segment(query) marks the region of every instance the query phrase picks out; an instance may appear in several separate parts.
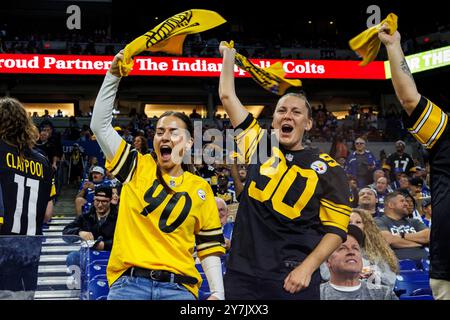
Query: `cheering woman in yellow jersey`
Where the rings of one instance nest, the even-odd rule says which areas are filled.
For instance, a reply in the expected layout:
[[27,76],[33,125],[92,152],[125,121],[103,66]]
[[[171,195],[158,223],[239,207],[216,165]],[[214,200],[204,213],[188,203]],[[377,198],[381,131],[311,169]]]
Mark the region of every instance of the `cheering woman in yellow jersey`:
[[[344,170],[328,155],[319,153],[303,147],[302,142],[303,134],[312,128],[311,108],[304,95],[289,93],[280,98],[275,108],[272,125],[275,130],[275,139],[268,139],[269,135],[243,106],[236,95],[234,84],[234,74],[235,50],[222,42],[219,49],[223,57],[223,66],[220,79],[219,93],[223,105],[234,127],[241,132],[236,135],[236,140],[241,156],[249,166],[247,177],[236,218],[225,280],[226,299],[319,299],[320,274],[317,270],[321,263],[345,240],[350,213],[348,188]],[[258,156],[266,140],[276,140],[267,153],[269,157],[265,160]]]
[[193,126],[189,119],[181,113],[168,111],[159,118],[153,143],[156,155],[156,159],[150,155],[143,155],[134,149],[121,138],[111,125],[113,105],[120,80],[118,61],[124,59],[121,51],[115,57],[104,81],[96,100],[92,116],[91,127],[106,157],[107,162],[106,166],[123,184],[113,247],[107,270],[107,276],[110,287],[108,299],[145,300],[157,299],[186,300],[197,298],[201,280],[192,255],[195,245],[212,293],[209,299],[224,299],[224,294],[220,256],[225,252],[222,231],[217,208],[212,190],[207,182],[185,170],[181,160],[185,154],[189,156],[192,143]]

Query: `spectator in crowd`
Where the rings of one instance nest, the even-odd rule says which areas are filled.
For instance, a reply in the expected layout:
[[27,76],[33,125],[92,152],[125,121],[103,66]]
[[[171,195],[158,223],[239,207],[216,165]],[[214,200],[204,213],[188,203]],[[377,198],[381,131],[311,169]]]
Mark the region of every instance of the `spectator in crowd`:
[[72,147],[72,150],[70,154],[69,161],[69,183],[74,183],[77,185],[79,185],[83,176],[84,166],[84,155],[78,143],[74,143]]
[[237,202],[236,197],[235,191],[229,188],[228,183],[229,183],[227,175],[221,174],[218,176],[218,180],[217,191],[215,192],[215,196],[220,198],[224,200],[226,204],[230,204],[236,202]]
[[194,119],[201,119],[201,115],[199,114],[195,108],[194,108],[192,112],[189,116],[189,118]]
[[[227,270],[224,280],[227,299],[287,299],[291,300],[320,298],[320,277],[319,266],[345,240],[350,211],[348,189],[341,187],[347,183],[344,170],[328,154],[320,154],[303,146],[303,135],[313,127],[311,106],[304,95],[296,93],[287,93],[278,100],[273,116],[272,126],[275,130],[275,136],[279,144],[270,147],[270,159],[259,158],[256,151],[268,137],[268,133],[240,102],[235,90],[234,68],[236,51],[225,42],[221,42],[220,49],[223,61],[219,84],[219,92],[220,98],[234,128],[243,129],[236,138],[240,156],[249,166],[247,185],[242,193],[235,224],[231,250],[227,263]],[[295,179],[304,169],[309,173],[304,176],[304,183],[294,183]]]
[[230,247],[232,235],[233,230],[234,222],[230,221],[228,221],[230,216],[228,206],[225,201],[221,198],[217,197],[215,197],[216,204],[218,208],[219,216],[222,227],[223,233],[225,240],[225,248],[229,251]]
[[79,216],[83,213],[87,213],[90,209],[94,200],[94,196],[95,188],[103,184],[109,185],[109,181],[104,179],[105,175],[105,171],[101,166],[96,166],[91,169],[89,178],[82,181],[78,194],[76,195],[75,202],[76,215]]
[[433,215],[433,221],[431,229],[430,260],[430,285],[435,299],[439,300],[443,299],[450,300],[450,221],[449,217],[450,199],[448,195],[448,188],[450,184],[450,158],[449,154],[450,138],[448,115],[440,108],[418,92],[414,79],[405,59],[400,41],[401,37],[399,32],[395,31],[392,36],[388,26],[384,24],[378,31],[378,36],[386,48],[389,60],[392,77],[391,79],[397,96],[404,110],[402,117],[404,126],[428,151],[428,159],[431,169],[430,175]]
[[142,154],[144,155],[148,153],[149,153],[149,149],[148,145],[147,140],[144,136],[140,135],[139,135],[135,137],[133,143],[134,148]]
[[[108,186],[100,186],[95,189],[95,192],[93,206],[87,214],[78,216],[75,220],[67,225],[63,230],[63,235],[75,235],[86,241],[95,241],[93,248],[97,250],[105,250],[110,251],[112,248],[115,229],[117,218],[117,206],[111,205],[112,195],[112,188]],[[80,266],[80,251],[75,251],[68,254],[66,260],[67,266],[75,265]]]
[[330,271],[330,280],[320,285],[320,300],[398,300],[392,289],[384,285],[370,286],[366,281],[361,281],[360,276],[363,269],[362,254],[362,249],[364,246],[364,235],[362,230],[354,225],[348,225],[348,235],[347,240],[343,243],[331,254],[327,260],[327,265]]
[[396,152],[389,155],[386,161],[386,165],[390,167],[389,168],[391,173],[391,181],[395,181],[395,169],[401,169],[402,172],[409,173],[414,166],[414,162],[412,158],[409,154],[405,152],[406,144],[403,140],[399,140],[395,142],[395,146]]
[[365,243],[363,251],[363,268],[362,277],[366,279],[375,285],[380,283],[393,288],[396,280],[396,275],[399,271],[398,264],[398,260],[395,254],[381,234],[381,233],[371,214],[367,211],[362,209],[353,209],[350,218],[350,224],[353,224],[362,229],[365,236]]
[[417,209],[421,216],[422,214],[423,216],[422,209],[422,201],[423,199],[431,197],[430,193],[426,191],[424,191],[423,184],[423,179],[418,177],[413,177],[415,178],[410,178],[409,182],[410,186],[409,187],[409,191],[411,195],[414,199],[416,204],[417,204]]
[[429,243],[430,230],[419,220],[408,218],[408,205],[404,194],[399,191],[395,191],[386,196],[385,201],[385,214],[381,217],[376,218],[375,220],[383,236],[395,253],[399,260],[408,259],[415,260],[428,259],[428,252],[425,248]]
[[393,192],[388,183],[388,181],[386,177],[383,176],[378,178],[375,184],[375,190],[377,197],[377,210],[379,215],[383,215],[384,213],[384,198],[391,192]]
[[[27,113],[25,107],[16,99],[9,97],[2,97],[0,101],[0,222],[0,299],[33,299],[37,286],[39,261],[43,239],[31,236],[42,235],[42,227],[45,220],[51,218],[53,205],[52,199],[55,194],[55,190],[52,181],[52,168],[47,159],[33,148],[40,134]],[[20,159],[25,163],[33,163],[35,169],[42,168],[38,171],[26,170],[24,166],[19,167]],[[26,194],[33,196],[24,196],[23,190],[29,190]],[[10,160],[15,163],[17,167],[12,167]]]
[[153,300],[193,300],[197,298],[201,279],[192,256],[195,246],[209,285],[211,294],[209,299],[224,299],[222,272],[220,256],[225,253],[224,241],[217,208],[212,190],[206,182],[192,173],[192,169],[182,161],[185,155],[190,155],[193,139],[194,128],[189,118],[181,112],[165,111],[157,121],[154,141],[155,155],[142,155],[116,133],[111,124],[114,102],[121,78],[119,67],[124,58],[122,50],[115,57],[105,77],[95,102],[91,123],[91,127],[107,159],[107,168],[123,183],[113,249],[108,264],[107,275],[110,288],[108,300]]
[[[367,186],[375,190],[377,182],[380,177],[386,177],[386,174],[384,170],[380,169],[376,169],[373,173],[373,183]],[[389,188],[389,192],[391,192],[394,190],[390,189]]]
[[431,197],[427,198],[422,200],[422,213],[423,211],[422,219],[423,223],[428,227],[431,228],[432,209],[431,202]]
[[116,206],[118,208],[120,200],[120,194],[121,188],[118,186],[114,186],[113,188],[112,186],[112,191],[111,204],[112,206]]
[[358,189],[368,185],[372,183],[372,173],[375,168],[376,163],[376,159],[372,152],[366,149],[366,139],[360,137],[355,140],[355,151],[351,153],[347,159],[346,166],[346,172],[356,177],[358,185]]
[[417,204],[415,199],[412,194],[411,194],[409,189],[405,188],[400,188],[396,190],[400,192],[405,196],[405,197],[407,204],[408,219],[409,218],[416,219],[421,221],[421,215],[419,211],[417,209]]
[[377,210],[377,196],[376,191],[368,187],[364,187],[359,191],[358,196],[359,197],[358,208],[360,208],[368,211],[374,217],[375,217],[379,216],[379,212]]
[[133,142],[134,138],[129,129],[130,128],[126,128],[123,130],[122,139],[124,139],[127,143],[132,144],[133,144]]

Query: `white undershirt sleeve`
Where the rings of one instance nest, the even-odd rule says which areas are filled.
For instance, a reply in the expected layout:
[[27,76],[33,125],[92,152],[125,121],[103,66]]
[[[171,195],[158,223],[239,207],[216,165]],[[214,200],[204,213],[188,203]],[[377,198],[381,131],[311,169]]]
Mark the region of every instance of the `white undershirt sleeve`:
[[223,280],[222,267],[220,257],[213,255],[209,255],[201,260],[202,267],[207,278],[211,294],[220,300],[225,300]]
[[116,153],[120,146],[122,139],[112,126],[114,102],[120,81],[121,78],[114,76],[108,71],[105,77],[102,85],[96,99],[93,110],[90,127],[96,137],[96,139],[100,146],[108,161],[112,161]]

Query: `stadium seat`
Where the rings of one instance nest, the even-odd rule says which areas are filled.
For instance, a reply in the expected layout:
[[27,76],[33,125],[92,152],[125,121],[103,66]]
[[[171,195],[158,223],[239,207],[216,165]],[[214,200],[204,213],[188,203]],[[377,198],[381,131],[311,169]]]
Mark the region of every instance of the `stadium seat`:
[[400,271],[413,270],[418,270],[418,265],[417,261],[409,259],[405,259],[403,260],[399,260],[399,263]]
[[108,260],[110,256],[111,251],[105,251],[89,250],[89,261],[91,262],[97,260],[103,259],[104,260]]
[[396,282],[394,288],[395,293],[399,296],[404,294],[408,295],[412,295],[413,291],[419,289],[429,289],[429,275],[427,272],[416,270],[412,270],[410,271],[401,271],[397,277]]
[[95,261],[88,266],[88,274],[89,280],[91,280],[100,275],[105,276],[106,276],[107,260],[105,265],[104,261],[106,260],[101,260],[99,261]]
[[429,272],[430,264],[430,260],[428,259],[422,259],[421,261],[423,270]]
[[89,300],[106,300],[107,296],[109,292],[109,288],[108,283],[106,277],[99,277],[90,281],[88,286],[89,296]]
[[434,300],[433,296],[429,295],[418,295],[414,296],[402,295],[399,298],[399,300]]
[[432,295],[432,291],[431,288],[421,288],[414,290],[411,295],[413,296],[428,295]]

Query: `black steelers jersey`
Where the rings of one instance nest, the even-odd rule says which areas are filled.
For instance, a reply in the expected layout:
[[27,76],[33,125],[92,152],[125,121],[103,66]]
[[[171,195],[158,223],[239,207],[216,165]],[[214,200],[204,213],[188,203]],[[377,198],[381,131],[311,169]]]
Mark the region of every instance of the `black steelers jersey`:
[[44,217],[48,202],[55,193],[55,189],[52,180],[52,170],[47,158],[35,150],[25,150],[23,158],[19,157],[18,149],[5,143],[4,141],[0,141],[0,181],[2,192],[3,206],[3,210],[0,214],[0,235],[7,235],[15,234],[26,235],[41,235]]
[[390,172],[391,181],[395,181],[395,173],[399,171],[409,174],[412,168],[415,167],[414,161],[410,155],[406,153],[404,153],[400,155],[396,152],[395,152],[388,156],[386,160],[386,167],[389,168]]
[[227,268],[252,276],[274,279],[283,279],[294,265],[304,260],[314,249],[326,233],[334,233],[345,239],[351,211],[349,204],[350,195],[345,173],[338,163],[329,156],[310,149],[305,149],[298,151],[289,151],[280,146],[270,145],[270,152],[267,161],[258,156],[262,142],[270,140],[267,131],[262,129],[250,114],[237,129],[244,130],[235,137],[240,156],[249,164],[246,184],[241,199],[236,217],[230,255]]
[[432,211],[432,218],[430,242],[430,277],[436,279],[450,280],[450,198],[448,194],[450,186],[450,131],[448,123],[448,115],[442,111],[439,107],[424,97],[422,97],[418,105],[410,116],[403,112],[403,120],[408,130],[429,152]]

